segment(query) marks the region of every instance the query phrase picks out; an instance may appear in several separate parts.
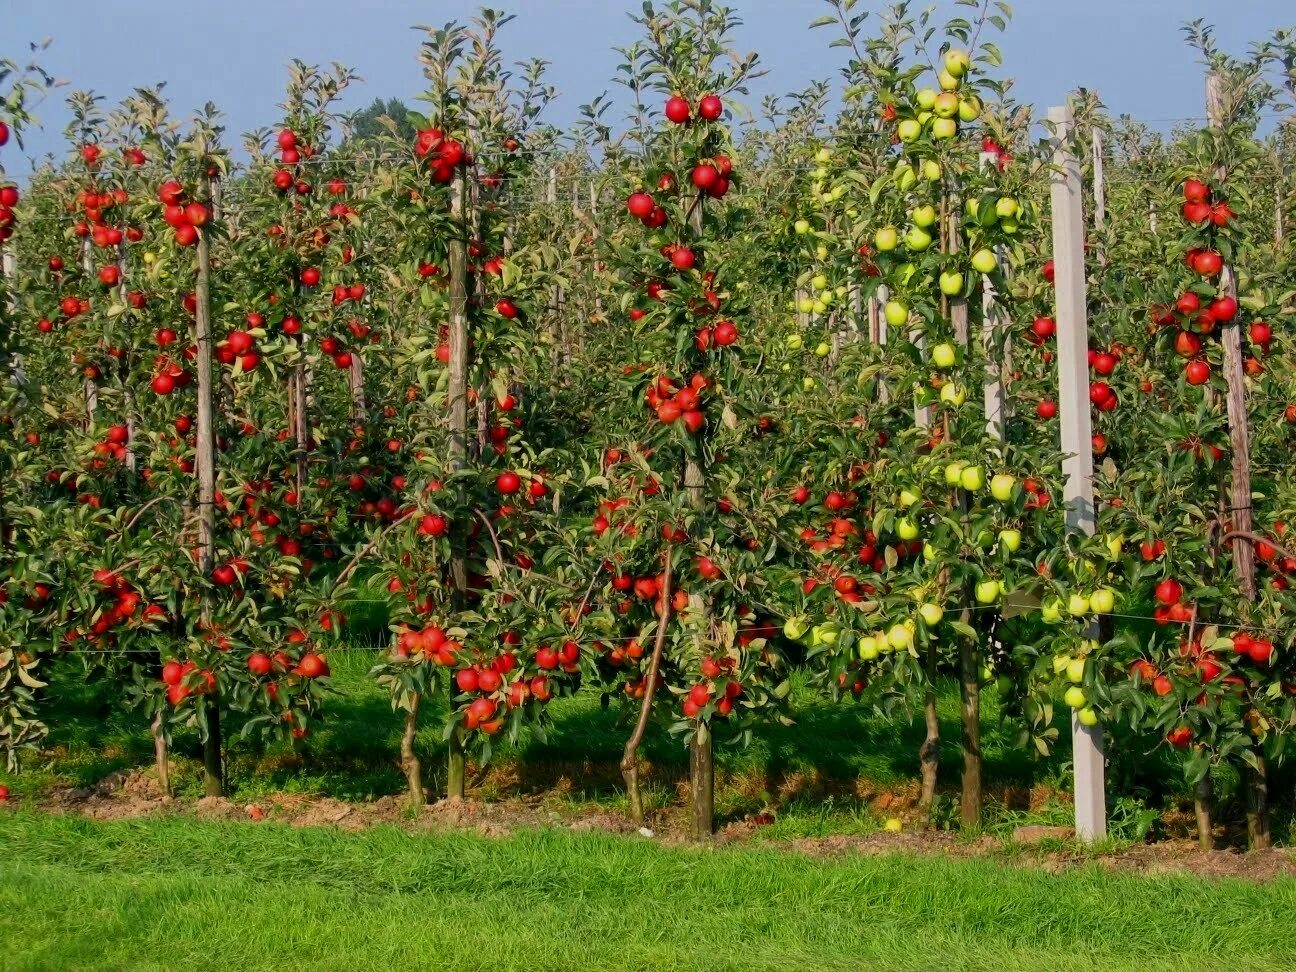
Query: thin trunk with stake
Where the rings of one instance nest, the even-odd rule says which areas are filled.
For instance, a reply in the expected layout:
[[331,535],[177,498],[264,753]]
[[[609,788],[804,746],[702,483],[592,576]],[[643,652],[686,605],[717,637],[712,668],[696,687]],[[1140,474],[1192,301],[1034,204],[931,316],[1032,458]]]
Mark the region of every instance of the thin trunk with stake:
[[[197,248],[197,276],[195,290],[195,328],[197,399],[195,464],[198,478],[198,529],[199,571],[204,579],[210,580],[214,565],[215,547],[215,466],[213,348],[210,299],[210,248],[207,230],[200,227]],[[203,698],[206,730],[203,741],[203,782],[205,795],[222,796],[224,791],[219,691],[214,691]]]
[[[1233,566],[1246,611],[1257,597],[1254,547],[1246,537],[1252,526],[1252,500],[1249,433],[1241,318],[1221,326],[1220,338],[1224,354],[1224,375],[1227,387],[1226,405],[1230,440],[1231,470],[1229,504],[1231,512],[1233,540]],[[1256,744],[1244,769],[1249,847],[1253,849],[1267,848],[1271,843],[1267,794],[1267,773],[1263,748]],[[1210,126],[1222,135],[1226,125],[1223,80],[1217,72],[1208,75],[1206,98]],[[1237,283],[1234,267],[1226,265],[1221,276],[1220,294],[1237,299]],[[1228,177],[1227,167],[1217,164],[1213,174],[1217,186],[1224,185]]]
[[641,826],[646,822],[639,777],[638,749],[646,733],[655,699],[660,663],[667,635],[671,614],[672,578],[672,563],[667,550],[662,587],[660,593],[661,603],[658,619],[658,626],[644,684],[644,696],[634,731],[626,744],[620,766],[627,789],[627,797],[631,819]]
[[[692,735],[689,743],[693,834],[698,839],[706,839],[712,836],[714,829],[714,778],[713,739],[708,726],[700,722]],[[705,506],[706,474],[698,441],[699,452],[686,460],[684,472],[684,486],[689,507],[700,512]],[[703,197],[700,192],[695,198],[689,216],[689,222],[695,239],[700,239],[703,231]]]
[[[450,352],[448,386],[449,430],[448,454],[452,473],[460,471],[467,463],[469,422],[467,393],[469,357],[467,235],[466,203],[467,199],[467,182],[461,171],[454,179],[451,190],[451,214],[456,233],[449,246],[449,342]],[[462,739],[456,727],[448,743],[447,799],[462,800],[465,794],[465,757]],[[467,588],[467,553],[458,543],[450,563],[452,585],[459,597]]]

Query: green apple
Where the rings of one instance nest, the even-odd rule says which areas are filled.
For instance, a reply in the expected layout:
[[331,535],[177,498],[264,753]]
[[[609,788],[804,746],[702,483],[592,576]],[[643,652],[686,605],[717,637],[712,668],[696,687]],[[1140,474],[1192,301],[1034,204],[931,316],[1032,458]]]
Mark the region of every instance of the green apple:
[[906,162],[898,164],[893,177],[898,187],[903,191],[907,191],[913,187],[917,180],[917,175],[912,165]]
[[1072,686],[1065,691],[1063,699],[1065,703],[1069,706],[1076,709],[1087,706],[1087,698],[1083,690],[1078,686]]
[[961,407],[965,402],[967,393],[965,388],[952,382],[948,382],[940,388],[940,400],[950,405],[955,408]]
[[938,215],[934,206],[930,205],[925,205],[916,208],[910,212],[910,217],[914,225],[924,228],[932,226],[936,221]]
[[879,654],[879,650],[876,638],[869,635],[865,635],[860,638],[858,645],[858,655],[861,660],[869,661],[877,658]]
[[803,346],[803,336],[798,333],[790,333],[785,339],[785,345],[790,350],[800,350]]
[[976,251],[972,257],[971,262],[974,269],[983,274],[988,274],[993,272],[998,266],[998,260],[994,252],[985,248]]
[[964,285],[964,278],[962,272],[952,271],[942,272],[939,278],[939,288],[942,294],[949,296],[956,296],[962,293]]
[[932,245],[933,239],[930,233],[918,226],[911,226],[905,236],[905,244],[908,249],[915,252],[921,252],[927,250]]
[[905,119],[898,124],[897,133],[901,141],[907,144],[915,143],[921,136],[922,130],[922,126],[919,121],[912,119]]
[[936,115],[941,118],[952,118],[956,116],[959,108],[959,97],[948,90],[938,95],[933,110]]
[[1013,681],[1008,675],[1000,675],[995,680],[995,689],[998,695],[1002,698],[1007,698],[1012,692],[1014,685]]
[[812,390],[816,387],[817,383],[814,377],[806,375],[802,380],[802,386],[804,390],[808,391]]
[[899,498],[899,505],[903,508],[909,508],[917,504],[921,499],[920,495],[906,488],[900,491]]
[[944,611],[940,605],[930,602],[926,602],[919,606],[918,612],[925,624],[930,628],[936,627],[941,621],[943,617]]
[[961,79],[946,71],[942,71],[938,76],[938,82],[943,92],[953,92],[958,90],[961,86]]
[[912,621],[902,624],[896,624],[889,629],[886,636],[889,646],[895,650],[906,650],[913,644],[913,632]]
[[930,88],[923,88],[918,91],[916,95],[916,102],[920,109],[926,111],[930,111],[934,106],[939,93],[935,90]]
[[994,499],[1001,502],[1008,502],[1012,499],[1016,481],[1014,477],[1005,473],[999,473],[992,477],[990,483],[990,492]]
[[1077,719],[1082,726],[1088,727],[1092,727],[1099,724],[1099,718],[1097,713],[1091,706],[1084,706],[1077,711]]
[[832,161],[833,155],[831,149],[825,147],[819,149],[815,156],[815,161],[821,165],[825,165]]
[[1090,597],[1090,606],[1092,611],[1097,614],[1110,614],[1115,609],[1116,594],[1111,588],[1098,588]]
[[929,182],[937,182],[941,180],[942,176],[942,170],[940,165],[933,160],[928,159],[922,162],[922,175],[925,180]]
[[1000,531],[998,536],[1000,544],[1007,550],[1013,553],[1017,552],[1020,547],[1022,539],[1021,531],[1015,529],[1007,528]]
[[802,297],[797,302],[797,307],[798,311],[804,314],[808,314],[812,312],[814,304],[814,300],[809,297]]
[[812,278],[811,283],[812,287],[816,290],[825,290],[828,286],[828,278],[823,274],[817,274]]
[[979,582],[975,585],[974,592],[975,599],[978,604],[989,605],[997,602],[1002,592],[1002,586],[1000,581],[996,579],[987,579]]
[[948,140],[956,137],[958,130],[958,122],[953,118],[936,118],[932,125],[932,138],[939,140]]
[[944,468],[944,479],[946,484],[952,486],[958,486],[961,482],[962,473],[967,464],[961,461],[957,461],[947,464]]
[[907,323],[909,319],[909,308],[903,303],[896,300],[889,300],[884,307],[884,316],[888,324],[893,327],[900,327]]
[[897,230],[894,226],[886,226],[876,231],[874,238],[874,242],[878,251],[883,252],[889,252],[896,249],[899,243],[899,234]]
[[938,552],[934,546],[929,542],[925,542],[923,548],[923,556],[925,561],[929,563],[934,563],[938,558]]
[[809,233],[811,228],[809,221],[804,219],[797,219],[794,224],[794,230],[796,234],[803,235]]
[[919,526],[911,519],[906,517],[897,520],[896,525],[897,534],[900,539],[906,541],[910,541],[916,539],[919,534]]
[[932,362],[936,368],[950,368],[957,362],[957,352],[951,344],[945,343],[934,346],[931,353]]
[[1083,682],[1086,663],[1084,658],[1074,658],[1068,664],[1065,671],[1066,678],[1071,682],[1078,684]]
[[820,243],[816,248],[816,258],[821,261],[827,259],[829,254],[826,245]]
[[1042,619],[1045,623],[1052,624],[1058,624],[1061,620],[1063,607],[1062,602],[1058,599],[1054,598],[1042,604],[1041,609]]
[[1055,655],[1053,659],[1053,671],[1055,675],[1060,675],[1065,673],[1072,660],[1071,656],[1065,655]]
[[981,529],[978,533],[975,539],[976,546],[981,549],[989,549],[993,546],[995,538],[993,534],[987,529]]
[[1014,199],[1010,197],[1001,197],[997,202],[995,208],[997,216],[1001,219],[1009,219],[1015,217],[1019,212],[1020,208],[1018,202]]
[[835,645],[840,637],[840,629],[834,624],[826,622],[815,626],[811,630],[811,646],[816,647],[822,645]]
[[1014,235],[1019,231],[1019,222],[1016,217],[1000,219],[999,224],[1001,229],[1005,234]]
[[786,620],[783,630],[784,636],[792,640],[800,640],[810,629],[809,623],[804,617],[794,616]]
[[831,345],[827,342],[820,342],[814,350],[814,354],[820,358],[827,357],[831,352]]
[[956,78],[963,78],[969,69],[971,61],[968,53],[960,49],[955,48],[948,51],[944,58],[944,67],[946,72]]
[[1076,617],[1084,616],[1090,613],[1090,599],[1082,594],[1074,593],[1069,596],[1067,604],[1067,611],[1071,616]]
[[985,487],[985,476],[984,469],[980,466],[969,466],[962,471],[960,479],[960,484],[962,488],[970,492],[976,492]]
[[1122,553],[1124,544],[1124,536],[1120,534],[1106,536],[1105,542],[1110,555],[1111,559],[1115,560],[1119,559]]
[[980,117],[982,110],[982,104],[979,98],[974,95],[970,95],[960,100],[959,111],[958,116],[960,121],[967,123],[971,123],[975,121]]

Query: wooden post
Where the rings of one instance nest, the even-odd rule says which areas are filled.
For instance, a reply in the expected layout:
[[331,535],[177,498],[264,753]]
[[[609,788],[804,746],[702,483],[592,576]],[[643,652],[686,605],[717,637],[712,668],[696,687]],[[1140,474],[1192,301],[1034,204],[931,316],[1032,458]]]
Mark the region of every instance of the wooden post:
[[[205,582],[211,582],[215,553],[215,464],[213,346],[210,299],[210,248],[207,228],[199,227],[197,248],[197,273],[195,285],[195,327],[197,399],[196,422],[196,454],[195,465],[198,481],[198,526],[199,572]],[[207,796],[221,796],[225,792],[221,746],[220,700],[218,691],[205,696],[203,702],[207,729],[203,737],[204,791]]]
[[1094,145],[1094,228],[1101,234],[1107,226],[1107,181],[1104,177],[1103,172],[1104,161],[1103,154],[1103,128],[1092,128],[1091,135]]
[[352,421],[356,423],[365,423],[367,407],[365,396],[365,390],[362,358],[358,351],[352,353],[348,373],[348,381],[352,404],[351,413]]
[[[1088,361],[1087,296],[1084,244],[1083,186],[1079,162],[1072,149],[1074,121],[1070,107],[1053,107],[1047,112],[1055,140],[1051,185],[1052,223],[1059,377],[1059,403],[1067,530],[1092,536],[1096,527],[1094,496]],[[1106,837],[1105,776],[1102,728],[1082,726],[1073,710],[1072,725],[1076,834],[1082,841],[1093,842]],[[1090,621],[1085,637],[1095,637],[1097,625]]]
[[[567,330],[564,319],[566,304],[565,292],[560,285],[554,284],[551,293],[548,331],[550,342],[550,361],[555,371],[560,363],[569,363],[570,353],[565,346]],[[546,200],[551,209],[551,216],[556,219],[557,197],[557,168],[550,168],[547,189]]]
[[[707,725],[700,722],[690,738],[690,768],[693,836],[697,839],[708,839],[714,834],[714,777],[713,738]],[[700,438],[693,441],[699,449],[698,455],[687,457],[684,472],[684,485],[688,505],[695,511],[701,512],[705,506],[706,471],[701,463]],[[698,191],[689,216],[689,224],[695,240],[700,240],[704,231],[704,195]]]
[[[1227,387],[1226,404],[1230,443],[1231,473],[1229,501],[1233,532],[1237,534],[1233,542],[1233,566],[1244,601],[1242,620],[1245,624],[1250,603],[1257,598],[1254,546],[1245,536],[1252,530],[1252,501],[1249,426],[1240,315],[1231,322],[1221,325],[1220,334],[1224,360],[1224,375]],[[1256,745],[1251,751],[1257,765],[1243,767],[1247,802],[1248,843],[1253,850],[1270,847],[1270,835],[1264,748]],[[1226,126],[1222,79],[1218,73],[1210,72],[1206,84],[1207,114],[1211,128],[1221,132]],[[1225,264],[1220,279],[1220,295],[1237,299],[1237,284],[1235,267]],[[1229,174],[1227,168],[1221,164],[1215,166],[1213,176],[1217,189],[1225,184]]]
[[[452,472],[463,470],[468,458],[468,382],[469,348],[467,243],[468,225],[467,215],[468,191],[467,181],[461,168],[451,185],[451,217],[455,235],[449,246],[449,334],[450,354],[448,384],[449,430],[448,453]],[[448,743],[447,799],[462,800],[465,793],[465,757],[461,737],[457,728]],[[466,539],[456,538],[451,564],[452,586],[461,598],[468,585]],[[458,488],[463,497],[463,485]]]
[[[1010,371],[1009,350],[1010,344],[1008,323],[1002,307],[996,300],[996,293],[990,276],[982,275],[982,320],[981,339],[986,362],[986,371],[983,393],[987,435],[1002,444],[1006,439],[1007,404],[1002,378],[1004,371]],[[995,153],[982,153],[980,161],[983,168],[992,167],[998,163]],[[1001,248],[997,255],[1002,262],[1004,255]]]
[[[83,383],[86,411],[85,426],[87,432],[93,428],[94,416],[98,406],[97,387],[92,378],[86,377]],[[87,236],[82,243],[81,263],[83,271],[88,279],[93,280],[96,274],[94,263],[91,238]]]

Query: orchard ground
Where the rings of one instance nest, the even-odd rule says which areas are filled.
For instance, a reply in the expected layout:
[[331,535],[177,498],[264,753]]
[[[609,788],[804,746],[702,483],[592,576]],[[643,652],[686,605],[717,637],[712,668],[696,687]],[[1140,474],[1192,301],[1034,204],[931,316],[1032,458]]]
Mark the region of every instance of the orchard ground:
[[[792,700],[793,724],[761,726],[750,745],[718,746],[717,812],[722,840],[770,842],[864,836],[882,839],[887,821],[902,823],[907,838],[924,829],[917,808],[917,748],[925,732],[920,718],[886,717],[866,702],[832,702],[796,679]],[[401,723],[382,688],[366,676],[377,655],[357,632],[345,646],[330,652],[332,694],[324,718],[306,740],[272,746],[230,731],[228,749],[229,800],[202,806],[219,817],[279,817],[305,823],[358,822],[408,822],[403,779],[397,764]],[[174,803],[162,800],[154,778],[152,740],[144,719],[114,704],[113,684],[83,679],[65,669],[56,686],[57,717],[42,755],[28,759],[21,775],[0,775],[13,792],[11,803],[109,818],[145,816],[189,807],[203,795],[197,735],[179,734],[173,748]],[[620,762],[631,709],[588,688],[553,705],[553,723],[543,738],[526,735],[515,748],[503,743],[488,766],[476,768],[469,781],[473,812],[454,820],[490,832],[548,824],[628,831]],[[983,750],[991,788],[985,829],[961,834],[958,843],[1008,839],[1022,826],[1070,825],[1069,731],[1048,757],[1035,758],[1016,744],[1016,726],[1003,720],[989,692],[983,719]],[[1112,849],[1162,840],[1173,858],[1178,840],[1192,837],[1192,803],[1173,755],[1118,736],[1109,741],[1111,790],[1120,794],[1109,806]],[[688,754],[680,741],[653,727],[643,746],[649,824],[661,838],[681,838],[687,827]],[[944,829],[956,825],[960,730],[957,686],[949,682],[940,694],[942,789],[929,827],[942,851],[951,846]],[[440,738],[441,711],[427,711],[418,741],[432,797],[444,791],[445,750]],[[1279,800],[1274,831],[1280,845],[1290,841],[1291,804]],[[1223,845],[1244,846],[1242,820],[1224,820],[1218,835]],[[1239,782],[1224,772],[1215,777],[1217,792],[1228,796]],[[1285,770],[1274,777],[1275,794],[1292,792]]]

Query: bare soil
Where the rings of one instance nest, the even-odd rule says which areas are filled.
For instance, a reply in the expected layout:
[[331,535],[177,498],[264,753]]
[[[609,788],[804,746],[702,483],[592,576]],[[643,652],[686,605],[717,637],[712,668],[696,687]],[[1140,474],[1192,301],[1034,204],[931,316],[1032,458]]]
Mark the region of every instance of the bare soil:
[[[223,821],[272,822],[301,827],[334,827],[351,832],[375,825],[397,826],[412,831],[465,831],[501,839],[519,830],[543,827],[641,836],[671,845],[688,844],[685,804],[655,813],[643,831],[617,812],[562,801],[554,791],[510,796],[492,800],[436,801],[413,811],[405,797],[390,796],[369,802],[351,803],[326,797],[283,792],[245,804],[221,797],[182,799],[164,796],[151,769],[112,773],[92,789],[54,788],[36,801],[39,809],[55,813],[73,813],[95,820],[119,820],[171,814]],[[713,839],[717,845],[769,847],[812,856],[909,854],[961,858],[995,858],[1014,865],[1053,871],[1094,865],[1114,872],[1156,875],[1188,874],[1213,880],[1232,878],[1257,882],[1296,877],[1296,854],[1285,848],[1246,853],[1233,850],[1202,851],[1192,839],[1176,838],[1097,853],[1068,840],[1067,828],[1020,828],[1016,840],[987,835],[974,839],[921,826],[916,807],[916,790],[872,792],[862,783],[855,792],[880,815],[902,820],[903,831],[807,838],[776,838],[767,833],[774,814],[764,813],[725,823]],[[1018,804],[1027,808],[1056,800],[1059,794],[1041,791],[1020,794]],[[816,789],[805,781],[787,781],[790,794]]]

